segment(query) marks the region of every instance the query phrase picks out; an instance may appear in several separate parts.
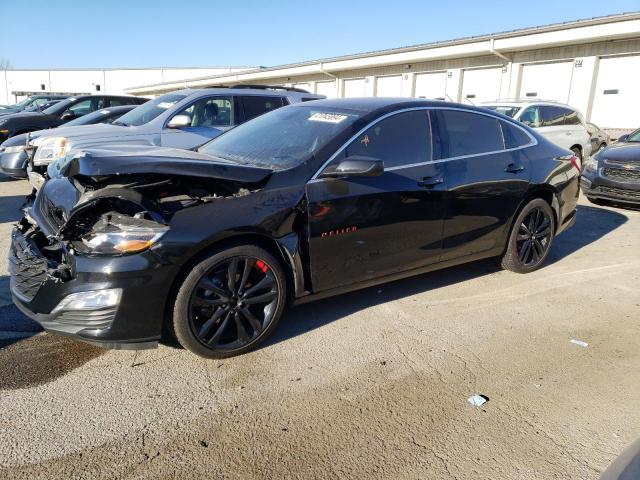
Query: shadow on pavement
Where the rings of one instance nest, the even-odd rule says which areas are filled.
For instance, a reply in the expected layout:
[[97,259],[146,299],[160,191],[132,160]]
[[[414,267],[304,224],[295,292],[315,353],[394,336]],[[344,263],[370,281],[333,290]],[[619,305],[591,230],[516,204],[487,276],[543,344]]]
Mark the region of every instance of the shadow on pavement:
[[589,206],[579,205],[577,209],[577,217],[575,225],[555,238],[547,261],[547,265],[554,263],[596,241],[627,222],[628,217],[618,212],[595,206]]

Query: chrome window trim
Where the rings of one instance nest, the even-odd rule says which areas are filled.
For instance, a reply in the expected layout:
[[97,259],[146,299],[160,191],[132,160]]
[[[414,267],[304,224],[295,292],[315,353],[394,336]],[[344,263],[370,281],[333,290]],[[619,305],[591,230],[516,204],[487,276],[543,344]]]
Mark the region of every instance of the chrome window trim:
[[[460,111],[489,117],[498,121],[506,122],[511,124],[523,131],[530,139],[530,143],[514,148],[453,157],[422,162],[386,168],[385,171],[390,171],[430,164],[442,163],[462,159],[515,151],[531,147],[538,144],[537,139],[529,132],[514,120],[501,118],[489,112],[482,112],[460,107],[430,106],[428,107],[413,107],[390,112],[372,121],[347,140],[313,175],[309,181],[309,183],[321,180],[318,177],[327,166],[354,141],[367,130],[383,120],[390,117],[401,113],[424,110],[428,112],[434,110],[447,110]],[[431,135],[432,149],[433,156],[433,135]],[[429,114],[429,127],[431,128],[431,117]]]

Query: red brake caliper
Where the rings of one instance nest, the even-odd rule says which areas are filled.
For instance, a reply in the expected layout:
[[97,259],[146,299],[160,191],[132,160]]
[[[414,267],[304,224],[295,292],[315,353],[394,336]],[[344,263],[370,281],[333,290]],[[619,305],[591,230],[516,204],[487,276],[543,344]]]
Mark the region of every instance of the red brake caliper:
[[263,262],[261,260],[257,260],[255,264],[255,267],[263,273],[265,273],[266,274],[268,270],[268,266]]

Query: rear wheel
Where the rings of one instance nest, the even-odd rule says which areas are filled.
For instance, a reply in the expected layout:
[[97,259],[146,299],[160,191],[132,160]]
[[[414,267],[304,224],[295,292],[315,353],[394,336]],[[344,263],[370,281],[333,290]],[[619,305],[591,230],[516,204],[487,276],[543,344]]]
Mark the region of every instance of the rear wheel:
[[173,313],[173,329],[177,339],[183,347],[198,355],[208,358],[224,358],[248,352],[256,348],[275,328],[284,308],[286,296],[286,280],[282,266],[268,251],[254,245],[245,245],[222,250],[197,264],[186,278],[178,292]]
[[514,222],[505,253],[500,261],[502,268],[518,273],[528,273],[536,270],[541,267],[548,255],[555,231],[555,219],[552,209],[546,201],[538,198],[531,201],[524,207]]

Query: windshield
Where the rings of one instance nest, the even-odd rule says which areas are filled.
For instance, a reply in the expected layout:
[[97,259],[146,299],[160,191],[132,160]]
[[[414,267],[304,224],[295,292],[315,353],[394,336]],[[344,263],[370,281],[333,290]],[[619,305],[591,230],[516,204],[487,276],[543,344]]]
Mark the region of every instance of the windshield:
[[64,127],[70,126],[85,125],[99,123],[111,113],[109,110],[99,110],[82,116],[75,119],[66,123]]
[[133,126],[138,126],[149,122],[157,117],[171,107],[188,96],[185,94],[167,94],[145,103],[129,112],[113,123],[114,125]]
[[198,151],[243,164],[269,167],[275,170],[281,170],[293,167],[309,159],[341,132],[352,125],[359,117],[354,112],[327,107],[294,106],[283,108],[267,113],[233,129],[199,148]]
[[625,141],[628,142],[640,142],[640,129],[631,133]]
[[484,106],[484,108],[494,111],[512,118],[514,118],[517,113],[521,107],[517,106],[499,106],[494,105],[490,106]]
[[42,111],[42,113],[50,115],[57,115],[65,110],[72,102],[76,100],[75,96],[56,103],[48,108]]
[[29,104],[35,100],[31,97],[29,97],[19,102],[8,107],[18,110],[24,110]]

